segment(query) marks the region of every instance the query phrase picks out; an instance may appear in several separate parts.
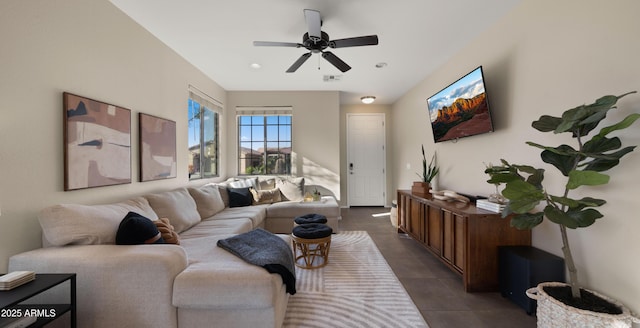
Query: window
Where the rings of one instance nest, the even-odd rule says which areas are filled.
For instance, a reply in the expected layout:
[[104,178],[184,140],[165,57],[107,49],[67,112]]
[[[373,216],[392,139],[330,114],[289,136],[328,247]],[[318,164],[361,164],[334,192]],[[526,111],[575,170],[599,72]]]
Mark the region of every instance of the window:
[[218,175],[218,166],[219,158],[218,154],[219,134],[219,112],[221,108],[205,98],[190,90],[188,105],[188,144],[189,152],[188,167],[190,180],[213,177]]
[[292,140],[291,136],[292,124],[291,109],[277,110],[270,110],[268,114],[265,110],[238,110],[238,173],[247,175],[260,174],[291,174],[291,149]]

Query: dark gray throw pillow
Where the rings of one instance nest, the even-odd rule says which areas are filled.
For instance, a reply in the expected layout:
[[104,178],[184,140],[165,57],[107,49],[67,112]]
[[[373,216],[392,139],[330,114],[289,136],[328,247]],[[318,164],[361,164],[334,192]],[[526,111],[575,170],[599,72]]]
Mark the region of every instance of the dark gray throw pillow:
[[248,206],[252,204],[253,197],[250,191],[250,187],[245,187],[243,188],[227,188],[228,193],[229,197],[229,207],[239,207]]
[[128,212],[128,213],[119,225],[116,236],[116,244],[121,245],[153,244],[158,244],[165,243],[156,225],[149,219],[135,212]]

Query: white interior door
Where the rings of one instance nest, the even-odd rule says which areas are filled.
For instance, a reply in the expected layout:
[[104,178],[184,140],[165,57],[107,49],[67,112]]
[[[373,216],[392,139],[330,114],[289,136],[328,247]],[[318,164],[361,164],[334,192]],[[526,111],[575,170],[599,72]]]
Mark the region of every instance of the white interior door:
[[347,114],[347,156],[348,188],[348,206],[385,206],[386,179],[385,132],[385,115],[381,113],[372,113],[370,114]]

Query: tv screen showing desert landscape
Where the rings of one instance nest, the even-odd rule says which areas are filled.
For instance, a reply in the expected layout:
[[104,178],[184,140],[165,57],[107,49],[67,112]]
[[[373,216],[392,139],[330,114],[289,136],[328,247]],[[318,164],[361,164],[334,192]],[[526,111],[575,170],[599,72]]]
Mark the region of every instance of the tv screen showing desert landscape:
[[450,140],[493,131],[492,122],[483,78],[482,65],[431,97],[427,101],[434,139],[435,142]]

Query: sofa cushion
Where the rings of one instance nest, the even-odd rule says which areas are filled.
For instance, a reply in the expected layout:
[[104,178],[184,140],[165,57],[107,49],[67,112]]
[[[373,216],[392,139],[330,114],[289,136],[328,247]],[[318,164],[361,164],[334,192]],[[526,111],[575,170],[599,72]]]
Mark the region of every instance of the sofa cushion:
[[323,215],[329,218],[340,217],[340,209],[335,199],[331,196],[322,196],[321,201],[307,202],[294,202],[288,201],[270,204],[267,208],[267,217],[274,218],[289,217],[293,221],[295,217],[312,213]]
[[303,177],[297,177],[299,178],[283,179],[279,179],[276,184],[276,186],[280,191],[284,199],[285,200],[294,201],[298,201],[303,200],[304,196],[304,183],[305,181]]
[[270,204],[276,202],[280,202],[282,199],[280,191],[278,188],[275,188],[267,190],[258,190],[251,188],[250,191],[253,197],[253,201],[252,204],[255,205],[266,204]]
[[233,208],[234,207],[242,207],[252,205],[253,197],[250,191],[250,187],[243,187],[241,188],[227,188],[229,196],[229,207]]
[[212,216],[226,208],[222,198],[218,186],[214,184],[208,184],[197,188],[187,188],[190,194],[196,203],[197,210],[201,218],[206,218]]
[[228,183],[229,187],[234,188],[242,188],[249,187],[258,188],[258,179],[256,178],[229,178]]
[[[208,237],[220,235],[238,234],[250,231],[254,228],[252,220],[248,218],[235,218],[237,219],[223,220],[206,220],[201,222],[192,228],[180,234],[181,241],[196,238]],[[189,251],[189,257],[192,258],[193,254]]]
[[177,233],[184,231],[201,221],[201,218],[197,210],[196,204],[194,200],[190,195],[186,188],[181,188],[174,190],[155,194],[145,195],[150,205],[159,217],[168,218]]
[[250,219],[253,223],[253,228],[263,226],[263,221],[265,220],[268,206],[272,206],[273,205],[268,205],[258,205],[243,207],[227,208],[223,211],[218,213],[212,217],[202,220],[206,221],[211,220],[229,220],[233,219],[246,218]]
[[118,227],[124,216],[131,211],[138,213],[152,220],[159,219],[144,197],[137,197],[119,203],[96,205],[62,204],[44,208],[39,215],[39,221],[43,231],[44,239],[52,246],[62,246],[72,244],[87,245],[92,244],[114,244]]

